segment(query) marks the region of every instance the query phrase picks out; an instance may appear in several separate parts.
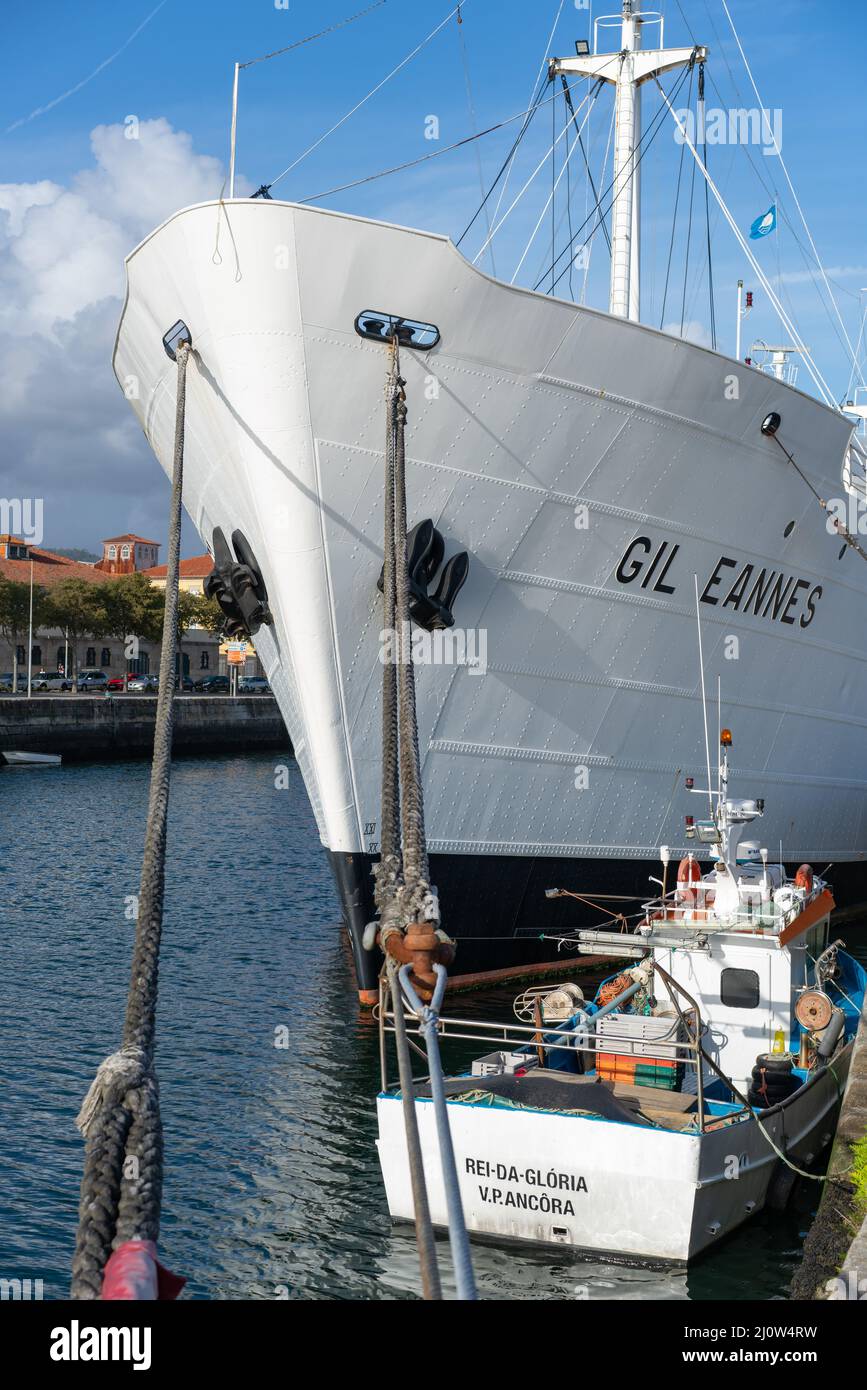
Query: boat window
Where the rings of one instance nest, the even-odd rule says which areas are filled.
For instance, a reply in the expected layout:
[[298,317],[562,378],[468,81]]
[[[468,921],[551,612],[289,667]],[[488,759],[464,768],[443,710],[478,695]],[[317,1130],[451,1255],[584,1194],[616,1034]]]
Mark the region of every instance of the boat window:
[[738,1008],[755,1008],[759,1002],[759,977],[756,972],[748,969],[726,968],[721,973],[721,1002],[726,1006]]

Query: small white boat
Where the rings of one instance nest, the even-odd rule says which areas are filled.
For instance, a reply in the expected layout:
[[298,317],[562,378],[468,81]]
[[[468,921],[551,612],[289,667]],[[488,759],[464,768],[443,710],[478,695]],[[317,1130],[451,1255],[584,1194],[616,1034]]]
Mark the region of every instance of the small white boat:
[[10,751],[2,750],[0,754],[0,761],[9,766],[40,765],[49,766],[61,765],[61,755],[38,753],[22,751]]
[[[633,959],[634,964],[602,983],[591,1002],[573,985],[527,991],[514,1002],[515,1018],[503,1023],[467,1018],[440,1018],[440,1036],[495,1046],[445,1084],[466,1225],[471,1236],[563,1246],[631,1261],[687,1263],[767,1206],[782,1206],[800,1170],[813,1163],[832,1138],[864,996],[865,970],[836,943],[827,945],[833,897],[825,881],[804,864],[792,880],[755,842],[740,842],[746,826],[763,814],[764,802],[729,798],[726,750],[732,736],[724,729],[717,790],[705,789],[711,809],[707,820],[687,819],[687,837],[713,846],[714,866],[705,874],[691,852],[679,864],[675,887],[667,888],[669,853],[663,846],[662,895],[645,905],[633,930],[578,930],[573,942],[581,952]],[[378,1149],[392,1219],[414,1218],[400,1091],[388,1083],[386,1046],[382,1046],[383,1082],[378,1101]],[[447,1215],[429,1084],[420,1081],[415,1096],[432,1220],[445,1228]],[[394,1026],[385,992],[379,1006],[383,1038]]]

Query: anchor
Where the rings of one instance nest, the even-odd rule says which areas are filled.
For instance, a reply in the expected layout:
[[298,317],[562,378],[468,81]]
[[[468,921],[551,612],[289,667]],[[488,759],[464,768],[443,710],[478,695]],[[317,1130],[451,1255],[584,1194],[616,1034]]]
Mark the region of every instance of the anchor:
[[[430,518],[416,524],[408,534],[406,543],[409,590],[409,609],[412,620],[428,631],[454,626],[453,604],[468,575],[469,557],[465,550],[451,557],[442,569],[436,588],[429,594],[428,589],[443,561],[445,545],[443,537]],[[381,593],[384,587],[384,566],[380,573],[377,586]]]
[[250,545],[240,530],[234,530],[231,538],[234,554],[220,528],[215,528],[213,534],[214,568],[204,582],[204,594],[216,601],[225,617],[224,632],[229,637],[252,637],[262,625],[272,625],[273,621],[264,580]]

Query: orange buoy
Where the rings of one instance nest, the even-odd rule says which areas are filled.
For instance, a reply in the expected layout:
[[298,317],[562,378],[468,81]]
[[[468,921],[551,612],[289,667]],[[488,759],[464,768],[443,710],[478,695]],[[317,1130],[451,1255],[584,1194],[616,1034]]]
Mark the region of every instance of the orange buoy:
[[694,883],[701,879],[701,868],[698,862],[692,857],[684,857],[679,864],[677,874],[677,884]]
[[814,877],[811,865],[804,863],[798,869],[796,873],[794,883],[797,888],[805,889],[808,893],[812,892],[814,884]]

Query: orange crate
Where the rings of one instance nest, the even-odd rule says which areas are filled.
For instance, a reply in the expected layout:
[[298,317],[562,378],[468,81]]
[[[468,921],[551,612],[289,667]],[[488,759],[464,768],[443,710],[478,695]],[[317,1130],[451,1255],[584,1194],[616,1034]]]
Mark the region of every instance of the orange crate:
[[636,1063],[636,1058],[615,1054],[599,1052],[596,1059],[596,1067],[597,1073],[601,1079],[630,1083],[634,1082]]

